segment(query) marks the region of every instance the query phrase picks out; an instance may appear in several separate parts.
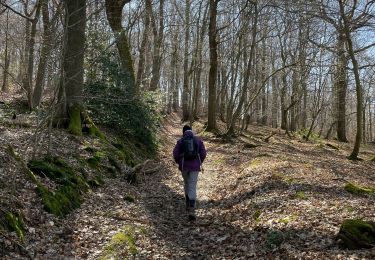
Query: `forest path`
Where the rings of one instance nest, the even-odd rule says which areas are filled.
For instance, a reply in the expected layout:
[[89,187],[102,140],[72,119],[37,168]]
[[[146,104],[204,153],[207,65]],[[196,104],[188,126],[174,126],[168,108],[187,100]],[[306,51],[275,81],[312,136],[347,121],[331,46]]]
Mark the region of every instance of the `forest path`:
[[[97,259],[102,256],[118,258],[127,257],[141,259],[188,259],[217,258],[235,255],[249,256],[253,255],[254,251],[248,251],[249,234],[243,233],[240,228],[231,225],[226,219],[229,211],[221,209],[220,199],[226,195],[230,188],[227,184],[231,183],[223,158],[223,151],[218,149],[218,144],[212,141],[207,136],[204,140],[208,155],[204,164],[204,172],[199,175],[198,187],[197,218],[196,222],[188,222],[185,209],[182,177],[172,157],[172,151],[177,140],[181,137],[182,125],[177,117],[168,118],[162,130],[162,143],[159,154],[161,170],[151,175],[140,176],[140,183],[134,187],[121,180],[111,180],[103,187],[89,195],[83,205],[66,220],[65,226],[71,226],[74,231],[72,238],[74,242],[71,249],[75,257],[93,259]],[[132,245],[125,241],[119,245],[112,239],[121,233],[134,237],[134,245],[137,249],[137,253],[133,256]],[[124,201],[124,197],[129,194],[135,197],[135,203]],[[233,244],[229,243],[231,236],[237,236]]]
[[[125,257],[140,259],[191,259],[211,257],[216,258],[222,255],[228,249],[221,245],[229,238],[229,234],[236,231],[219,219],[220,210],[215,208],[219,205],[219,199],[222,195],[223,169],[214,164],[216,159],[221,157],[220,151],[216,151],[217,144],[209,141],[205,141],[208,156],[204,164],[205,171],[199,175],[197,222],[188,222],[184,204],[183,183],[181,174],[172,157],[172,151],[177,140],[181,137],[182,125],[177,117],[172,117],[166,121],[161,131],[162,142],[159,153],[161,170],[151,175],[140,175],[138,185],[131,185],[121,179],[108,179],[105,185],[87,194],[84,203],[70,215],[57,224],[58,230],[52,231],[54,227],[50,227],[49,234],[43,242],[48,244],[40,247],[50,247],[45,254],[39,255],[40,259],[72,257],[82,259],[121,259]],[[135,202],[130,202],[125,199],[129,195],[135,198]],[[129,237],[133,242],[128,242]]]
[[[81,207],[52,227],[47,227],[51,235],[43,243],[50,248],[40,259],[56,259],[70,257],[78,259],[281,259],[374,259],[375,250],[362,250],[350,251],[340,249],[334,239],[343,220],[349,218],[362,218],[375,221],[374,211],[375,197],[351,195],[345,191],[344,186],[347,181],[375,187],[375,164],[367,161],[353,163],[347,160],[348,148],[340,146],[338,151],[327,146],[322,142],[302,142],[298,139],[287,139],[283,134],[276,134],[268,144],[263,138],[269,134],[270,128],[255,127],[232,143],[226,143],[212,135],[203,132],[203,138],[208,154],[204,166],[205,171],[199,175],[197,221],[188,222],[184,206],[183,179],[172,158],[172,150],[177,140],[181,137],[182,127],[178,117],[168,117],[159,134],[162,138],[159,157],[160,171],[150,175],[140,175],[138,185],[131,185],[121,178],[109,179],[105,185],[89,193]],[[375,150],[371,148],[361,154],[370,156]],[[130,203],[126,198],[130,195],[136,199]],[[58,226],[60,230],[50,231]],[[204,128],[198,125],[195,130]]]

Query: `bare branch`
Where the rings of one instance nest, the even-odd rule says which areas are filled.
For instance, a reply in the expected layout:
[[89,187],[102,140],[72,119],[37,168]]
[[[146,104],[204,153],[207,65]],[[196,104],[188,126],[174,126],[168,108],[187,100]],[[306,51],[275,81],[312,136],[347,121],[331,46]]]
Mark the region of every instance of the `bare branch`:
[[31,22],[35,19],[33,19],[31,18],[26,16],[23,14],[14,9],[10,6],[2,2],[0,2],[1,5],[5,7],[5,8],[10,10],[16,14]]

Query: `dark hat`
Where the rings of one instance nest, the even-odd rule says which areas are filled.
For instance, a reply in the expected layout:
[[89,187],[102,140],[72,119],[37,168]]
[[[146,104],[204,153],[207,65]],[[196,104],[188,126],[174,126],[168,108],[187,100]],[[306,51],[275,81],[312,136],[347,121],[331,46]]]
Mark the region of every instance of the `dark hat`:
[[184,125],[183,128],[183,133],[186,133],[184,132],[188,130],[192,130],[192,129],[189,125]]

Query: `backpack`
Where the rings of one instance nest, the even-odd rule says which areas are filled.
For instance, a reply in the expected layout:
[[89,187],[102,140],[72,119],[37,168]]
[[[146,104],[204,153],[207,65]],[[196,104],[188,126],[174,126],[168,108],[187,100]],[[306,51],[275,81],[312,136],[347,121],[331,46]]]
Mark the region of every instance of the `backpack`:
[[185,160],[193,160],[197,158],[198,156],[198,144],[194,137],[192,136],[187,136],[182,139],[183,149],[183,156]]

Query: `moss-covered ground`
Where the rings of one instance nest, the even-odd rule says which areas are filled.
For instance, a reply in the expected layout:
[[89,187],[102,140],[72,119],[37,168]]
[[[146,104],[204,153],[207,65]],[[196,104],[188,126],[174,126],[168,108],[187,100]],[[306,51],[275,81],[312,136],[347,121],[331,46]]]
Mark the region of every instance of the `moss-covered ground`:
[[375,222],[361,220],[359,219],[346,219],[342,224],[339,232],[337,237],[345,248],[352,249],[371,248],[375,246]]

